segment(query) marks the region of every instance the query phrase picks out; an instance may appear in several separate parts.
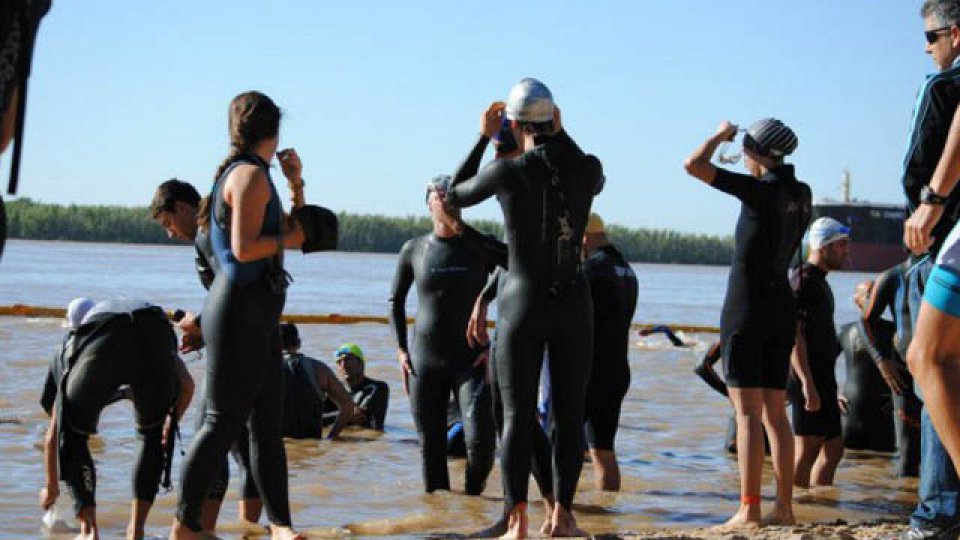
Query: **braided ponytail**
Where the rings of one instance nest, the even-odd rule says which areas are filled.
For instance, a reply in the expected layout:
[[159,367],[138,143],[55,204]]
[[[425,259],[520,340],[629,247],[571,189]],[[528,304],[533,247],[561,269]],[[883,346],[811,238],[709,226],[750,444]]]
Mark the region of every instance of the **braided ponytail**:
[[[214,184],[218,181],[230,164],[249,151],[259,142],[274,137],[278,134],[281,111],[267,95],[254,91],[238,94],[231,102],[229,108],[229,135],[231,144],[229,154],[220,164],[214,177]],[[201,230],[210,231],[211,196],[207,195],[201,199],[198,211],[198,225]]]

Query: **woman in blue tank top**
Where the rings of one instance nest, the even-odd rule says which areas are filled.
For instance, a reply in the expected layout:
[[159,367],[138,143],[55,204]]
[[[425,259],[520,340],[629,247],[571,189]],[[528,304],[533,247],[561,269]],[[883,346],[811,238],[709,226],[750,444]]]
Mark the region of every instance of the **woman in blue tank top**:
[[[258,92],[246,92],[233,99],[229,111],[231,151],[218,170],[211,194],[200,206],[200,227],[208,231],[219,267],[203,309],[203,338],[207,345],[206,408],[203,423],[191,443],[181,470],[179,501],[171,539],[200,538],[200,510],[206,495],[226,454],[246,422],[249,426],[249,440],[238,442],[249,446],[253,476],[268,515],[273,539],[302,539],[292,528],[288,499],[286,458],[282,438],[282,390],[279,321],[283,309],[288,278],[283,268],[283,248],[300,246],[304,239],[301,229],[283,213],[278,194],[269,174],[269,163],[277,152],[280,111],[270,98]],[[281,167],[293,193],[293,206],[303,205],[301,165],[293,149],[280,152]]]

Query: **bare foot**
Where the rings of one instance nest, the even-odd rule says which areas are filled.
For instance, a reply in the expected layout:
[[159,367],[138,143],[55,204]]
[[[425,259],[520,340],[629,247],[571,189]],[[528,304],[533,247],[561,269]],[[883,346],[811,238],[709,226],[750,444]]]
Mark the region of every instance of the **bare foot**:
[[306,540],[306,536],[300,533],[298,533],[291,527],[270,525],[271,537],[272,540]]
[[554,507],[553,517],[550,529],[547,534],[552,537],[589,537],[590,535],[578,527],[575,519],[572,514],[560,504],[556,504]]
[[552,527],[553,521],[553,504],[552,500],[544,498],[543,502],[545,518],[544,517],[544,522],[540,528],[539,532],[544,535],[548,535]]
[[759,527],[761,524],[761,518],[759,505],[752,506],[748,505],[742,505],[737,513],[724,523],[716,528],[719,530],[748,527],[746,528]]
[[526,511],[526,502],[519,502],[507,513],[507,531],[499,538],[508,539],[522,539],[528,537],[528,519]]
[[761,526],[773,525],[774,526],[783,526],[794,525],[796,521],[791,509],[776,508],[761,519]]

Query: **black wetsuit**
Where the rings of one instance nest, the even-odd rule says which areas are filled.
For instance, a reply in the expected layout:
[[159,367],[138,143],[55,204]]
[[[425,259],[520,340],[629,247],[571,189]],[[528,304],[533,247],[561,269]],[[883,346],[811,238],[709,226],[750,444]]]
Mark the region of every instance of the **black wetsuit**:
[[495,358],[504,411],[503,449],[501,459],[507,508],[526,501],[531,462],[532,436],[529,422],[535,413],[539,375],[545,346],[550,348],[549,362],[556,427],[554,441],[554,485],[558,504],[570,511],[583,463],[584,436],[583,429],[584,407],[593,343],[592,301],[589,286],[581,268],[580,252],[584,230],[594,195],[601,191],[604,179],[599,159],[584,154],[562,130],[558,135],[538,138],[536,147],[515,158],[494,161],[473,178],[465,179],[480,161],[489,139],[481,137],[455,176],[445,202],[455,207],[469,207],[495,195],[503,209],[509,252],[509,269],[499,301],[499,327]]
[[[531,471],[544,498],[553,497],[552,454],[550,442],[535,412],[530,421],[530,430],[532,437]],[[490,357],[488,361],[488,377],[492,390],[492,401],[494,418],[498,435],[502,436],[504,419],[503,402],[498,381],[495,357],[496,351],[495,345],[499,330],[495,327],[493,339],[490,349]],[[498,267],[491,276],[482,294],[488,304],[494,300],[499,294],[505,281],[506,268]]]
[[620,252],[611,244],[597,249],[585,259],[583,267],[590,284],[594,307],[594,339],[593,362],[587,393],[585,425],[587,442],[591,448],[601,450],[614,450],[614,444],[622,403],[630,384],[630,370],[628,356],[629,332],[638,297],[638,282],[635,274]]
[[721,318],[721,336],[726,384],[731,387],[781,389],[786,387],[790,356],[796,333],[796,303],[787,278],[788,267],[811,217],[811,192],[807,185],[795,179],[793,165],[781,165],[764,174],[760,179],[719,168],[712,186],[740,199],[742,206],[735,233],[735,254],[732,263]]
[[[362,381],[354,387],[348,389],[355,405],[364,410],[365,414],[365,423],[360,426],[364,428],[383,431],[389,402],[389,385],[382,381],[365,377]],[[324,425],[333,425],[339,410],[335,403],[327,401],[325,405]]]
[[[848,403],[848,412],[843,417],[843,428],[844,446],[851,449],[890,452],[896,450],[891,394],[890,390],[884,381],[865,346],[865,341],[860,333],[860,325],[855,321],[841,327],[838,337],[844,354],[846,378],[843,388],[843,394]],[[886,353],[890,355],[895,327],[891,322],[881,319],[874,327],[873,335]]]
[[152,503],[160,485],[165,463],[164,449],[161,443],[162,430],[165,419],[173,410],[179,391],[179,379],[176,368],[177,348],[176,336],[164,312],[158,307],[121,301],[105,301],[95,307],[100,313],[90,315],[80,327],[68,334],[58,355],[53,358],[41,402],[48,414],[56,408],[58,432],[59,475],[71,491],[77,513],[82,508],[95,506],[96,477],[94,463],[88,448],[89,435],[96,433],[101,412],[122,385],[130,385],[140,448],[133,469],[133,490],[135,499]]
[[[481,351],[468,346],[465,333],[474,301],[484,286],[493,267],[485,257],[460,237],[441,238],[432,233],[408,241],[400,252],[390,297],[390,320],[400,350],[407,351],[414,367],[410,380],[411,411],[420,436],[424,485],[426,492],[450,489],[446,458],[447,405],[452,391],[460,408],[464,422],[467,456],[465,491],[473,496],[481,493],[494,462],[495,438],[489,387],[485,379],[484,368],[472,366]],[[405,303],[410,287],[416,283],[418,304],[412,348],[408,347]]]
[[797,308],[803,336],[805,340],[808,367],[820,401],[820,409],[816,412],[805,411],[805,400],[801,386],[796,378],[792,379],[789,389],[792,404],[794,433],[798,436],[820,436],[828,440],[842,435],[841,415],[837,401],[837,385],[835,371],[837,357],[841,351],[834,323],[834,298],[830,287],[826,280],[826,273],[818,267],[810,263],[806,263],[794,271],[794,279],[798,284]]
[[[917,476],[919,472],[920,450],[920,419],[922,404],[915,392],[913,380],[904,360],[910,336],[910,314],[903,311],[907,308],[908,303],[900,298],[904,291],[906,263],[895,266],[881,273],[875,280],[872,294],[865,307],[859,329],[864,346],[874,362],[878,363],[885,358],[893,358],[904,382],[902,394],[893,396],[894,419],[899,455],[898,472],[900,476]],[[902,331],[902,338],[894,345],[886,344],[877,331],[870,331],[876,326],[886,322],[881,316],[889,310],[894,326]]]
[[285,355],[283,378],[284,383],[283,436],[298,439],[311,438],[322,439],[323,417],[326,402],[326,393],[317,383],[316,372],[319,361],[299,353]]
[[224,457],[246,423],[250,429],[249,445],[253,476],[271,523],[282,526],[290,524],[286,460],[282,437],[282,385],[279,322],[285,300],[287,279],[283,270],[282,255],[243,263],[237,261],[230,246],[231,210],[223,199],[223,186],[228,176],[238,164],[253,164],[262,168],[268,179],[271,197],[266,206],[260,235],[280,235],[283,215],[278,193],[269,178],[269,168],[259,157],[248,154],[227,168],[213,187],[210,226],[210,237],[219,270],[210,288],[202,314],[202,330],[208,353],[206,382],[206,407],[203,426],[194,437],[182,467],[177,518],[189,529],[200,532],[200,507],[217,474],[222,470]]
[[[219,270],[218,262],[208,232],[198,228],[194,243],[196,253],[195,262],[197,275],[204,289],[209,290]],[[258,499],[259,496],[250,466],[249,443],[249,433],[245,424],[237,437],[236,441],[231,447],[230,452],[239,468],[239,474],[242,479],[241,484],[241,498],[246,499]],[[229,484],[230,471],[228,457],[224,456],[221,469],[213,481],[207,494],[207,498],[222,501],[226,494]],[[205,395],[200,401],[200,411],[197,417],[195,429],[197,432],[202,428],[206,414],[206,400]],[[200,326],[202,317],[198,314],[195,323]]]

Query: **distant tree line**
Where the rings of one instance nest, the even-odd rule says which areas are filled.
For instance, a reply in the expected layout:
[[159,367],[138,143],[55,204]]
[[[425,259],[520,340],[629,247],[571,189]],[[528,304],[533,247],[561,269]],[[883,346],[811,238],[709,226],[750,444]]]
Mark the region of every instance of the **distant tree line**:
[[[37,203],[25,197],[7,202],[8,231],[9,237],[25,239],[136,243],[174,243],[152,219],[146,207],[60,205]],[[721,265],[729,264],[733,253],[733,238],[683,233],[660,229],[631,229],[610,224],[608,231],[609,239],[619,247],[630,261],[639,262]],[[339,217],[340,231],[339,249],[343,251],[362,252],[396,253],[407,239],[430,232],[432,226],[429,217],[394,217],[340,213]],[[489,221],[478,221],[470,223],[486,233],[501,237],[504,229],[500,223]]]

